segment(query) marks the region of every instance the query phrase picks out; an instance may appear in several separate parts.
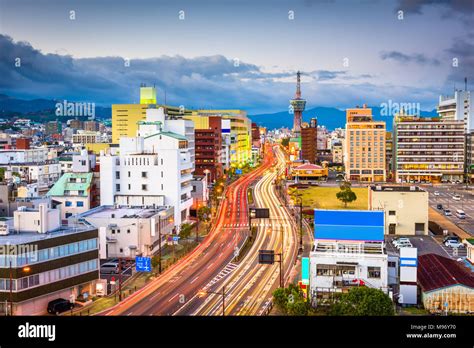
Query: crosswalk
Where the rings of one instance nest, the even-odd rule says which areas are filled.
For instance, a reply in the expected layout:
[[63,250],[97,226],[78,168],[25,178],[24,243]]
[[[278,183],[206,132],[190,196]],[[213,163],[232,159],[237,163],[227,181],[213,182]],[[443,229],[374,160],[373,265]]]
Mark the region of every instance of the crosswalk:
[[226,277],[233,271],[238,267],[238,265],[234,263],[228,263],[225,268],[214,277],[203,289],[203,290],[207,290],[208,289],[215,284],[221,280]]
[[243,227],[247,227],[249,226],[247,222],[247,224],[243,223],[236,223],[232,224],[224,224],[223,227],[226,228]]

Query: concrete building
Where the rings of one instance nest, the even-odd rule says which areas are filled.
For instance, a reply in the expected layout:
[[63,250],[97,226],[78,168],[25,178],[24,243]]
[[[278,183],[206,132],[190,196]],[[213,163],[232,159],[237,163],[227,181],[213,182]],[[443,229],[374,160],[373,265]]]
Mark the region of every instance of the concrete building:
[[290,178],[298,182],[314,182],[324,180],[326,180],[328,176],[328,168],[326,167],[308,163],[307,163],[291,168],[290,174]]
[[376,288],[388,293],[388,257],[384,249],[384,214],[380,211],[316,210],[314,214],[315,229],[314,234],[314,245],[310,254],[310,291],[313,303],[318,300],[330,297],[331,293],[348,291],[351,287],[364,285],[368,287]]
[[464,174],[465,138],[463,121],[450,120],[442,120],[438,118],[423,118],[407,115],[395,115],[394,120],[393,133],[394,131],[393,144],[394,168],[397,182],[430,182],[435,183],[451,181],[463,181]]
[[318,157],[317,159],[318,149],[317,147],[318,139],[317,135],[318,133],[317,121],[314,117],[308,125],[304,123],[301,129],[301,159],[308,161],[313,164],[317,163]]
[[[81,224],[73,226],[61,226],[59,210],[48,208],[47,204],[41,204],[37,210],[21,208],[15,214],[13,219],[0,221],[0,312],[16,315],[30,315],[45,314],[48,302],[58,298],[72,299],[80,297],[86,298],[95,294],[95,282],[99,278],[98,241],[98,230],[93,227]],[[12,277],[12,298],[13,311],[10,310],[10,273]]]
[[78,132],[72,135],[72,143],[75,144],[80,144],[82,145],[92,143],[100,143],[101,141],[101,133],[97,131],[91,131],[79,130]]
[[386,161],[385,138],[386,126],[384,121],[373,121],[372,116],[372,110],[364,105],[363,108],[346,109],[346,135],[345,164],[346,178],[351,181],[374,182],[386,182]]
[[[174,222],[178,227],[189,218],[189,209],[192,204],[191,189],[193,164],[187,138],[182,135],[169,131],[167,119],[162,108],[148,112],[147,120],[139,123],[138,136],[134,137],[121,137],[118,154],[102,153],[100,160],[100,187],[101,205],[162,206],[174,206]],[[186,123],[183,128],[187,128]]]
[[343,162],[344,157],[343,154],[343,144],[338,142],[337,142],[332,145],[332,163],[338,164],[342,164]]
[[474,132],[474,105],[472,97],[472,91],[467,91],[467,87],[466,90],[455,90],[454,95],[446,96],[439,96],[439,103],[437,109],[439,116],[444,120],[451,121],[455,120],[464,122],[466,132]]
[[425,309],[433,313],[460,313],[469,314],[474,312],[474,277],[471,271],[456,261],[436,254],[426,254],[418,257],[419,262],[418,267],[418,282],[420,289],[422,301]]
[[466,166],[465,170],[466,180],[470,183],[474,183],[474,132],[469,132],[471,133],[466,134]]
[[46,123],[45,128],[45,134],[49,136],[58,135],[60,135],[62,132],[62,123],[59,121],[50,121]]
[[396,235],[428,235],[429,193],[416,186],[391,186],[373,185],[368,187],[368,210],[382,210],[385,214],[385,234]]
[[100,230],[105,230],[106,242],[106,258],[112,257],[133,258],[137,256],[144,256],[149,257],[155,254],[159,250],[160,240],[162,245],[166,242],[166,236],[173,232],[174,224],[174,211],[173,207],[158,207],[154,208],[118,206],[100,206],[83,213],[78,216],[79,221],[83,219]]

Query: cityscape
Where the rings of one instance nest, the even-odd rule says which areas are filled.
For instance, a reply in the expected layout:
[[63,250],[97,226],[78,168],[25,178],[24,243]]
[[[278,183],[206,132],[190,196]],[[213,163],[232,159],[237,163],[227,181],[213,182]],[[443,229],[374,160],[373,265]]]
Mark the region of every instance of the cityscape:
[[[55,341],[54,327],[74,318],[92,327],[92,316],[105,323],[115,317],[236,317],[287,318],[323,322],[331,317],[398,317],[413,325],[402,328],[400,342],[454,344],[462,337],[455,325],[422,326],[418,320],[469,320],[474,312],[474,3],[470,1],[281,1],[252,4],[244,0],[225,3],[214,1],[119,1],[111,7],[104,2],[51,0],[46,2],[0,0],[0,314],[6,323],[27,317],[14,333],[20,339],[46,337]],[[39,317],[53,324],[53,331],[40,333]]]

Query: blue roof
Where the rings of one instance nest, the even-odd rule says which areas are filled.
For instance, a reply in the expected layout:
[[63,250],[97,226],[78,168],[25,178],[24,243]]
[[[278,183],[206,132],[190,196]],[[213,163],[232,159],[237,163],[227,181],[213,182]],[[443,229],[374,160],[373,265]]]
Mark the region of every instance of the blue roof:
[[315,239],[345,240],[368,241],[383,241],[384,237],[384,211],[365,211],[343,210],[321,210],[315,209],[314,220],[315,229],[314,234]]

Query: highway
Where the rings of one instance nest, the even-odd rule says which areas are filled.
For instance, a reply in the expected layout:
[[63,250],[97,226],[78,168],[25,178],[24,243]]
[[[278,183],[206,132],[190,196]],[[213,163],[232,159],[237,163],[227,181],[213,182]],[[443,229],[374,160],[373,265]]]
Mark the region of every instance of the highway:
[[270,209],[270,219],[262,219],[251,223],[257,226],[257,233],[254,243],[245,257],[239,263],[234,265],[233,270],[226,278],[219,282],[219,286],[212,289],[207,285],[192,298],[188,303],[175,313],[175,315],[223,315],[222,296],[222,289],[224,286],[225,302],[225,315],[260,315],[264,314],[269,305],[272,298],[272,293],[280,284],[280,271],[279,262],[272,265],[258,265],[258,250],[263,249],[273,249],[277,253],[281,253],[282,247],[282,238],[284,242],[284,257],[283,278],[285,284],[296,260],[298,247],[296,233],[297,227],[286,208],[279,203],[273,183],[276,177],[282,173],[284,169],[285,158],[280,148],[277,145],[274,149],[277,161],[276,166],[265,173],[263,177],[255,186],[254,195],[255,202],[257,207],[265,207]]
[[205,287],[211,291],[215,291],[219,286],[235,269],[235,265],[231,262],[247,237],[248,233],[248,217],[247,192],[250,185],[261,177],[272,165],[275,157],[269,145],[263,163],[259,168],[243,176],[228,186],[224,192],[225,199],[221,202],[214,224],[209,234],[198,247],[185,257],[169,268],[145,287],[112,308],[100,314],[105,315],[125,315],[129,316],[148,315],[173,315],[182,307],[187,305],[196,294]]

